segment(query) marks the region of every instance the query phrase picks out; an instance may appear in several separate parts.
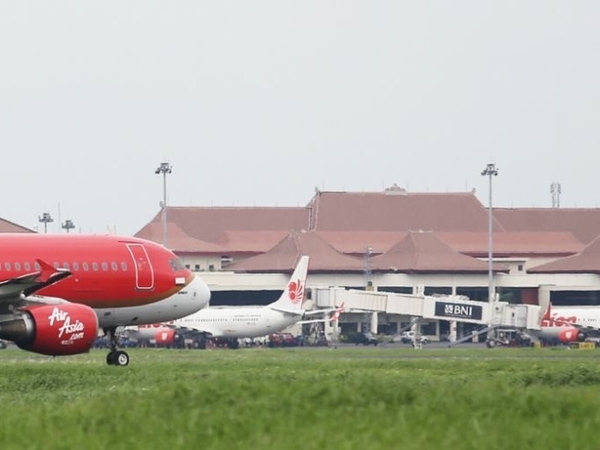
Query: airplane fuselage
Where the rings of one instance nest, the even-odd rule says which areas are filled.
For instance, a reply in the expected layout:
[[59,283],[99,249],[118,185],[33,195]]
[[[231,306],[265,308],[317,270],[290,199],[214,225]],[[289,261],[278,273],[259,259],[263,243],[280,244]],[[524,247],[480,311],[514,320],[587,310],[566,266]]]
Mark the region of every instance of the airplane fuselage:
[[37,296],[86,305],[96,310],[101,328],[136,323],[151,323],[163,320],[170,320],[190,314],[207,305],[210,293],[206,285],[190,271],[184,268],[174,254],[158,244],[140,239],[107,235],[50,235],[28,234],[0,234],[0,279],[9,279],[39,270],[39,265],[35,260],[42,260],[58,269],[68,269],[73,275],[40,290],[27,299],[35,301]]
[[209,308],[175,321],[176,326],[200,329],[208,333],[213,337],[232,338],[250,338],[263,336],[280,331],[296,323],[302,314],[286,314],[267,307],[259,308],[230,308]]
[[568,331],[575,331],[581,327],[600,328],[600,307],[552,307],[551,313],[544,316],[541,322],[541,329],[531,333],[543,340],[549,340],[560,339],[564,336],[568,336]]
[[[251,338],[263,336],[280,331],[298,322],[302,314],[286,314],[272,309],[267,306],[255,308],[207,308],[196,313],[174,321],[169,324],[179,327],[196,329],[206,333],[212,337],[227,338]],[[144,339],[153,339],[158,329],[165,325],[158,325],[146,326],[139,330],[137,337]]]

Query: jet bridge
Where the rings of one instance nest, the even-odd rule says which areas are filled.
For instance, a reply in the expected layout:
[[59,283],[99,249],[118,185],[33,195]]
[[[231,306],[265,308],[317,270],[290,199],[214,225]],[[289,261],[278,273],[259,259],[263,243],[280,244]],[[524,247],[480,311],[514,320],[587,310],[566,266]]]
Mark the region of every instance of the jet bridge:
[[481,333],[494,329],[505,328],[539,330],[541,321],[541,310],[539,305],[510,304],[498,301],[492,303],[469,300],[466,296],[448,295],[439,295],[429,296],[422,294],[413,295],[384,292],[355,290],[349,290],[335,287],[313,289],[313,300],[317,308],[334,308],[344,304],[344,312],[379,312],[413,317],[412,322],[418,324],[420,319],[456,321],[482,325],[486,325]]

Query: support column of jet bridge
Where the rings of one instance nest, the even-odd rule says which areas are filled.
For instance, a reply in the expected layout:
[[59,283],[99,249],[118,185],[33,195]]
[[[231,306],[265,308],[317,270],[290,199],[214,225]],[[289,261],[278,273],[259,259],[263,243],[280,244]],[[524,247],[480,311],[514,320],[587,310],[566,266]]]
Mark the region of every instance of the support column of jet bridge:
[[412,321],[411,330],[413,333],[413,340],[412,344],[414,349],[421,350],[423,347],[421,335],[421,318],[419,317],[415,317]]
[[370,322],[370,331],[375,335],[379,334],[378,333],[378,313],[379,312],[375,311],[371,313]]

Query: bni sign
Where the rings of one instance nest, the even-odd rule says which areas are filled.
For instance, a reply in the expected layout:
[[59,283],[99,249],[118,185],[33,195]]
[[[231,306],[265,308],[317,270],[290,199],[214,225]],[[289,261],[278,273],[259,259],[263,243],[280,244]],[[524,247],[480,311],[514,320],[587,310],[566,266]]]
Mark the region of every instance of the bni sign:
[[482,320],[482,306],[458,303],[453,303],[436,301],[435,308],[435,315],[442,317],[460,318],[465,319],[478,320]]

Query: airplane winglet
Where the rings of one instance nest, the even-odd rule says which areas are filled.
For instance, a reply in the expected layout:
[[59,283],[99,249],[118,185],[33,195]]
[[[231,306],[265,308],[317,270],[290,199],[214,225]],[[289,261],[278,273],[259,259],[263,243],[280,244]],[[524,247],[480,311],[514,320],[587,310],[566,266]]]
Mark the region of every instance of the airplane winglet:
[[36,259],[36,261],[40,267],[40,271],[38,276],[36,277],[39,282],[46,283],[50,279],[52,275],[59,271],[51,265],[40,259]]
[[336,311],[332,314],[331,319],[331,321],[335,321],[339,320],[340,315],[344,310],[344,308],[345,302],[342,302]]
[[56,268],[41,259],[35,259],[40,268],[35,278],[36,283],[23,290],[23,295],[28,296],[41,289],[69,277],[72,273],[68,270],[63,268]]

